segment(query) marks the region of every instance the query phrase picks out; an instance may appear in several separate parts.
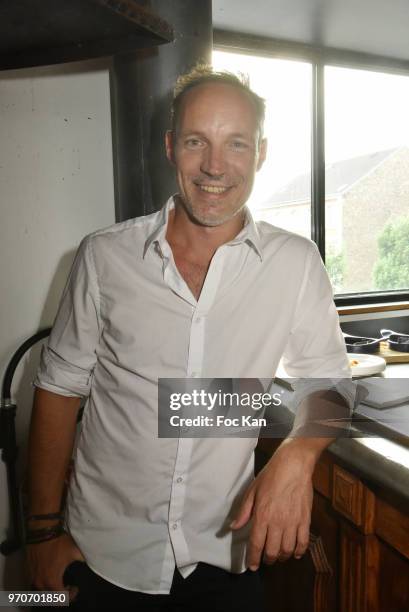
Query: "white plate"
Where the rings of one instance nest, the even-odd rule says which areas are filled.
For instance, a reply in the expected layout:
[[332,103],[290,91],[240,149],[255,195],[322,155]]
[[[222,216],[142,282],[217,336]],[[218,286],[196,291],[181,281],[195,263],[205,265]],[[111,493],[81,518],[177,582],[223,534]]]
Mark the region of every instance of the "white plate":
[[351,367],[352,376],[367,376],[379,373],[385,369],[386,365],[386,361],[381,357],[373,355],[367,354],[362,354],[348,353],[349,361],[355,360],[359,363]]

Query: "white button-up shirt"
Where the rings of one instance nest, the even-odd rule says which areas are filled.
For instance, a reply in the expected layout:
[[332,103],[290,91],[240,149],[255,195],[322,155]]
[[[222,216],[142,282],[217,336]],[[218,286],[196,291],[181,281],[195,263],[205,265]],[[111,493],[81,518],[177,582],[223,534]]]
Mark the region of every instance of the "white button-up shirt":
[[115,225],[87,236],[79,247],[34,384],[59,395],[88,397],[74,454],[74,467],[67,498],[66,525],[90,566],[98,574],[119,586],[147,593],[169,593],[175,565],[185,577],[202,561],[235,573],[244,572],[248,526],[234,533],[228,527],[253,476],[253,453],[257,438],[157,438],[158,378],[272,378],[282,357],[289,376],[328,377],[351,377],[329,280],[316,247],[310,240],[262,222],[255,224],[248,210],[244,229],[231,241],[219,247],[213,257],[198,301],[194,297],[177,269],[166,236],[168,213],[174,205],[172,197],[161,211]]

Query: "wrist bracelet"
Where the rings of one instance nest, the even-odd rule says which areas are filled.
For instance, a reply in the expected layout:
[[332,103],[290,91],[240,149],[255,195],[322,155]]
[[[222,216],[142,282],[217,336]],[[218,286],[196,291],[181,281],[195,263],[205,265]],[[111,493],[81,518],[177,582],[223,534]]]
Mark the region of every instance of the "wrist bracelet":
[[53,534],[47,537],[38,538],[34,539],[26,539],[25,545],[31,545],[41,543],[58,538],[59,537],[65,533],[63,530],[62,532],[56,533]]
[[26,543],[29,544],[37,543],[50,540],[60,536],[65,533],[65,531],[62,523],[59,523],[54,526],[45,528],[44,529],[28,530],[26,533]]
[[63,516],[62,516],[61,512],[56,512],[54,513],[31,515],[26,518],[26,521],[35,520],[43,520],[54,519],[58,519],[62,520]]
[[28,529],[27,531],[27,535],[35,537],[44,535],[48,535],[49,533],[53,533],[57,531],[61,531],[63,527],[61,523],[57,523],[57,524],[45,528],[37,529]]

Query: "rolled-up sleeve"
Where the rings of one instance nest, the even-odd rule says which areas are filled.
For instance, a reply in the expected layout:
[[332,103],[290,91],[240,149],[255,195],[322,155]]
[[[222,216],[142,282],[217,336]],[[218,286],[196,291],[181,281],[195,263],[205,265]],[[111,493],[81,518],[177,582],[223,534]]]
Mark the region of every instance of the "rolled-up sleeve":
[[76,254],[66,285],[63,292],[57,313],[48,342],[42,349],[40,364],[33,385],[64,396],[74,396],[85,397],[89,395],[93,371],[96,361],[96,348],[98,344],[101,332],[100,297],[92,250],[92,237],[88,236],[81,243]]
[[283,356],[283,365],[287,374],[298,379],[291,384],[296,391],[294,398],[296,405],[307,395],[319,390],[329,389],[336,390],[344,399],[351,415],[356,401],[356,386],[351,380],[351,374],[345,344],[339,324],[339,320],[333,298],[332,286],[316,245],[311,243],[305,262],[304,277],[297,301],[291,332]]
[[306,256],[303,281],[299,294],[288,341],[283,354],[283,365],[288,375],[296,377],[323,378],[350,378],[351,374],[346,353],[346,349],[339,323],[338,315],[334,302],[331,284],[317,248],[312,242],[309,251]]

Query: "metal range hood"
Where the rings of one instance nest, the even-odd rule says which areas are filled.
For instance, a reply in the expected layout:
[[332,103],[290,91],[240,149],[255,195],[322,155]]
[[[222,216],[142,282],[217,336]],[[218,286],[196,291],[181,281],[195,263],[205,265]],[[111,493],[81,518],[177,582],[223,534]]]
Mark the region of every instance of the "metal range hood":
[[152,11],[133,0],[0,0],[0,70],[46,65],[107,56],[162,44],[173,40],[173,31],[167,22]]

